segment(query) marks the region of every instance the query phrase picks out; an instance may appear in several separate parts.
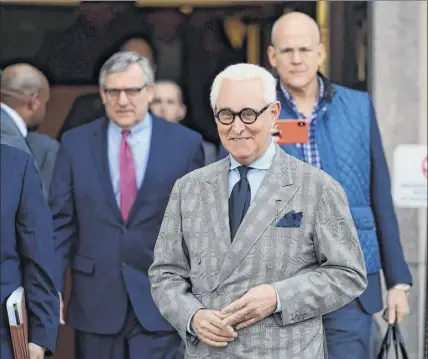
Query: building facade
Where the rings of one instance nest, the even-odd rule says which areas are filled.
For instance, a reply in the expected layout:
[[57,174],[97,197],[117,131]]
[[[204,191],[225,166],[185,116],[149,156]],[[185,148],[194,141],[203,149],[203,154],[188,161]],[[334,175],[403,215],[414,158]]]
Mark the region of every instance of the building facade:
[[[389,166],[392,174],[394,150],[401,144],[427,144],[427,1],[252,1],[146,0],[136,2],[139,15],[150,18],[155,27],[157,17],[152,14],[170,9],[178,10],[172,16],[181,18],[177,33],[184,36],[177,38],[177,51],[193,51],[200,56],[206,56],[200,74],[194,75],[197,83],[189,82],[187,87],[195,86],[193,93],[202,94],[198,86],[202,77],[207,79],[213,74],[204,72],[209,64],[214,72],[229,61],[244,61],[267,65],[266,48],[270,41],[270,32],[273,21],[283,13],[294,10],[302,11],[316,19],[321,29],[322,41],[330,50],[325,65],[321,70],[334,81],[344,85],[369,91],[374,100]],[[2,47],[0,62],[2,66],[15,61],[31,61],[36,55],[48,33],[64,31],[73,25],[74,17],[79,1],[31,1],[3,0],[0,6],[0,40]],[[403,247],[414,278],[414,286],[409,294],[411,313],[404,321],[402,326],[411,359],[423,358],[426,293],[427,210],[396,207]],[[66,77],[64,82],[54,83],[46,120],[39,130],[54,137],[67,114],[74,99],[80,94],[97,91],[96,83],[89,78],[79,83],[70,83]],[[72,359],[72,331],[62,328],[57,358]],[[162,60],[162,56],[168,59],[172,56],[167,47],[160,52],[159,67],[180,77],[189,78],[184,68],[168,68],[168,62]],[[200,32],[194,32],[189,26],[200,23]],[[385,326],[380,316],[376,316],[383,331]],[[224,55],[224,62],[214,63]],[[176,60],[175,65],[187,62]],[[200,39],[191,36],[201,35]],[[214,48],[219,49],[216,56]],[[195,72],[196,64],[191,66]]]
[[[427,144],[427,1],[372,1],[369,6],[369,78],[368,76],[369,88],[375,104],[388,162],[392,171],[394,149],[401,144]],[[403,322],[402,327],[411,359],[424,359],[423,351],[425,330],[424,325],[426,298],[426,282],[427,224],[427,209],[396,208],[405,255],[410,266],[414,281],[414,285],[409,295],[411,313]]]

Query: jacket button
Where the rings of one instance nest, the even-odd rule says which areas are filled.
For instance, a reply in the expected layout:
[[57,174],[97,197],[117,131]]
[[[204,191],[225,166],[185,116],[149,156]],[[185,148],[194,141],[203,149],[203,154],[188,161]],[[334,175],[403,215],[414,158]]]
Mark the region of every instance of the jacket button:
[[199,266],[201,263],[201,258],[199,257],[196,258],[196,262]]
[[268,261],[270,262],[267,262],[266,266],[268,267],[266,268],[272,269],[274,266],[274,262]]
[[212,297],[215,298],[219,295],[218,294],[217,291],[213,291],[215,292],[212,292]]

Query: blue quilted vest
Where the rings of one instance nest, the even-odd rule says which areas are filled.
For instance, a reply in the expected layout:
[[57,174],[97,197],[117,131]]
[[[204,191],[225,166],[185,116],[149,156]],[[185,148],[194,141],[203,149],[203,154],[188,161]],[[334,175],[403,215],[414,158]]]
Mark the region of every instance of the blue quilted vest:
[[[316,141],[322,164],[322,169],[339,182],[342,186],[347,195],[351,211],[358,233],[361,246],[364,256],[368,274],[379,272],[381,268],[380,253],[376,231],[374,215],[371,207],[370,184],[371,173],[370,136],[371,105],[368,94],[339,86],[331,83],[324,79],[326,86],[325,96],[321,104],[316,123]],[[282,105],[280,119],[294,119],[296,115],[286,100],[280,88],[278,86],[278,99]],[[304,160],[302,149],[294,145],[282,145],[281,148],[291,155],[299,159]]]

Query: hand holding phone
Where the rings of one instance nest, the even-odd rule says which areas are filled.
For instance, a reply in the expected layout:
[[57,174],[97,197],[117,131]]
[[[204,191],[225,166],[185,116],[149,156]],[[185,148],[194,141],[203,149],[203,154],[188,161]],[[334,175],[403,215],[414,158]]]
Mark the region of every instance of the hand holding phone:
[[309,139],[308,124],[306,120],[302,119],[281,119],[276,122],[275,129],[278,131],[273,131],[272,136],[278,136],[277,140],[276,140],[278,144],[300,144],[307,143]]

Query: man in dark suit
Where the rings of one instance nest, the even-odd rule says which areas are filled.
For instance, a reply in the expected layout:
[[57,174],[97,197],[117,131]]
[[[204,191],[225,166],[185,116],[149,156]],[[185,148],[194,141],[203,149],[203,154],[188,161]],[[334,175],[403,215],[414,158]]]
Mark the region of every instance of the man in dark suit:
[[46,135],[34,132],[43,120],[45,115],[47,102],[49,101],[49,83],[45,76],[37,69],[27,64],[16,64],[8,67],[3,71],[1,79],[1,88],[0,92],[1,96],[0,110],[1,116],[1,142],[8,145],[18,148],[34,156],[42,182],[45,195],[48,195],[54,165],[56,156],[59,146],[58,142]]
[[28,330],[30,359],[43,359],[46,351],[48,355],[55,351],[59,322],[59,296],[54,284],[55,266],[55,257],[52,240],[52,221],[50,211],[42,191],[41,185],[34,162],[29,154],[15,148],[2,144],[0,160],[1,196],[1,225],[0,258],[1,282],[0,287],[1,299],[0,320],[1,350],[1,359],[12,359],[13,355],[6,308],[6,302],[9,297],[19,286],[23,286],[25,292],[29,326]]
[[[105,115],[105,111],[99,93],[91,93],[89,94],[81,95],[74,101],[70,110],[56,138],[60,140],[65,132],[71,129],[90,122]],[[156,50],[147,37],[140,34],[132,34],[123,39],[122,43],[117,47],[122,51],[133,51],[148,59],[152,68],[153,72],[156,72]]]
[[63,137],[58,155],[51,188],[50,203],[54,221],[54,243],[60,264],[59,279],[60,287],[63,292],[65,274],[69,263],[72,270],[72,288],[68,308],[67,324],[76,329],[76,356],[80,359],[171,359],[182,358],[182,346],[180,338],[173,328],[163,319],[152,300],[147,272],[153,260],[153,251],[161,223],[174,182],[188,172],[203,166],[202,139],[200,135],[178,124],[173,124],[151,115],[148,111],[148,105],[153,96],[154,75],[148,60],[134,52],[119,52],[111,57],[102,67],[100,75],[100,93],[107,116],[69,131]]

